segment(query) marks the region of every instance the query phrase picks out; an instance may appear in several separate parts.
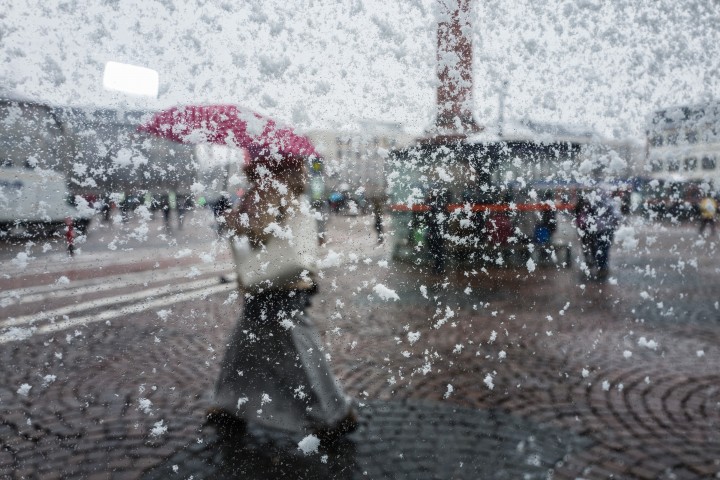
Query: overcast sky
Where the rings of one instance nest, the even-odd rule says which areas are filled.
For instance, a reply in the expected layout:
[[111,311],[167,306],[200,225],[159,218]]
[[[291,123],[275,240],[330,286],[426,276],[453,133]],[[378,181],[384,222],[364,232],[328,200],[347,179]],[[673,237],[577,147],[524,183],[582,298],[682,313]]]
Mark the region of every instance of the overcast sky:
[[[361,118],[399,123],[418,133],[431,123],[435,110],[435,33],[437,14],[435,0],[395,1],[228,1],[166,0],[108,0],[104,2],[11,0],[12,8],[0,12],[0,84],[8,91],[55,104],[139,107],[155,109],[171,105],[216,102],[241,104],[304,129],[342,128]],[[702,0],[604,0],[554,1],[532,0],[476,0],[474,6],[474,112],[481,124],[494,125],[497,119],[498,95],[503,79],[508,81],[506,112],[509,117],[587,126],[613,137],[642,137],[645,117],[653,110],[666,106],[700,102],[720,97],[720,9],[717,2]],[[106,61],[125,62],[158,70],[160,82],[160,98],[148,100],[104,91],[101,82]]]

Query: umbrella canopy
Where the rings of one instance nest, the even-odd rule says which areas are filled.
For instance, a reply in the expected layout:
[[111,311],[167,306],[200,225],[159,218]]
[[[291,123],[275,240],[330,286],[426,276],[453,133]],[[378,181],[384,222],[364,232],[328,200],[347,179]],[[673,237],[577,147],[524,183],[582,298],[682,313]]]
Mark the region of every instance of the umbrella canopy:
[[295,133],[291,128],[279,126],[274,120],[248,110],[243,110],[233,105],[200,105],[196,106],[176,107],[157,113],[146,123],[140,126],[137,130],[181,143],[189,144],[210,143],[248,149],[252,156],[271,155],[285,157],[321,157],[308,138]]

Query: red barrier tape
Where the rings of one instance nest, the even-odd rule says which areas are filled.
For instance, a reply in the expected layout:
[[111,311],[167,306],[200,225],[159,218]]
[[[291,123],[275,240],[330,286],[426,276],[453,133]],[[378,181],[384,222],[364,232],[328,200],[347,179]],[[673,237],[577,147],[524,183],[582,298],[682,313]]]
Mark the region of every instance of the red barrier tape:
[[[470,204],[470,210],[473,212],[483,212],[487,211],[494,212],[502,212],[519,211],[523,212],[534,211],[543,211],[552,210],[551,206],[545,203],[536,203],[532,204],[517,204],[512,206],[509,204]],[[425,212],[430,211],[430,206],[423,204],[415,204],[411,206],[400,203],[390,205],[390,211],[397,212]],[[555,203],[555,210],[562,211],[568,211],[574,208],[573,204],[565,203]],[[465,204],[450,204],[447,208],[447,212],[453,212],[465,209]]]

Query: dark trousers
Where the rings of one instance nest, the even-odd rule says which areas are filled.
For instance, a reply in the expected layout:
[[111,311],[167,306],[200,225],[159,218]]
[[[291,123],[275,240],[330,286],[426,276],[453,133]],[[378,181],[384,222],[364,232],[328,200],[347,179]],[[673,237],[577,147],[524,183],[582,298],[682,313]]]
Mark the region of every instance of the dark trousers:
[[443,238],[440,232],[433,232],[432,230],[428,236],[428,248],[433,265],[433,269],[437,274],[445,271],[445,251]]
[[703,234],[704,231],[706,226],[710,225],[711,234],[715,236],[715,219],[713,218],[701,218],[700,222],[700,226],[699,233]]
[[595,267],[597,262],[596,254],[597,252],[597,237],[594,235],[586,231],[581,237],[581,247],[586,265],[591,269]]
[[602,235],[597,238],[596,243],[595,257],[597,264],[598,269],[600,272],[604,272],[608,270],[609,266],[609,253],[612,242],[611,236],[606,234],[607,235]]

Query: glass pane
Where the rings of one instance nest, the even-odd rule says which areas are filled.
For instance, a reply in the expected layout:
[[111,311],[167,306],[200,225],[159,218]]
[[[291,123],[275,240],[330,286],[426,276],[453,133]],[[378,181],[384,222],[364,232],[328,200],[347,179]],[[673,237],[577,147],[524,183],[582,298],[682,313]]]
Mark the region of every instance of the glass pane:
[[720,93],[720,7],[716,1],[484,0],[212,1],[192,0],[32,0],[1,3],[0,29],[0,479],[366,478],[473,479],[717,478],[720,474],[720,303],[720,240],[718,236]]

